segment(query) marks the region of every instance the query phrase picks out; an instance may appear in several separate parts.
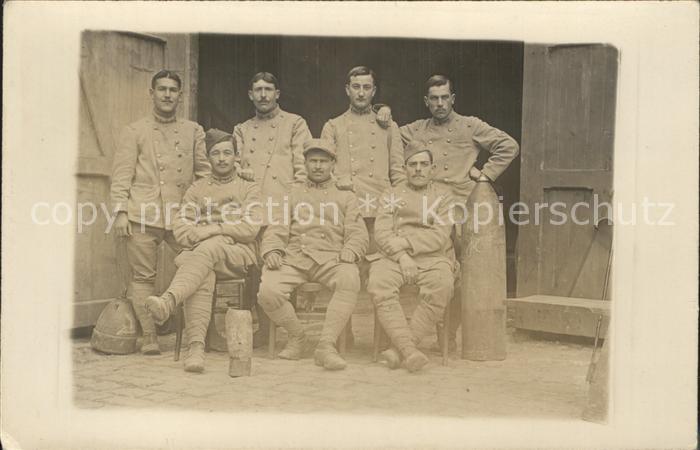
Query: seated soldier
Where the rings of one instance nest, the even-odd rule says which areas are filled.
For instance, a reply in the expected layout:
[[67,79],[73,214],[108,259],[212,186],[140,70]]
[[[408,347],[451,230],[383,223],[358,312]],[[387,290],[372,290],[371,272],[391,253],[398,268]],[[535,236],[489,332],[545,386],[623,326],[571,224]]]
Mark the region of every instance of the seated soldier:
[[[406,147],[404,156],[408,181],[386,191],[382,197],[382,206],[375,223],[375,239],[381,255],[370,267],[368,292],[376,308],[378,318],[393,346],[380,355],[392,369],[399,367],[403,356],[405,368],[412,372],[420,369],[429,362],[427,356],[416,348],[420,340],[434,333],[438,322],[443,316],[444,310],[453,293],[455,259],[450,237],[451,225],[448,213],[449,192],[431,181],[433,166],[432,154],[423,142],[413,141]],[[416,284],[419,288],[419,303],[411,318],[409,326],[399,301],[399,289],[406,284]]]
[[180,209],[175,215],[173,228],[176,240],[185,248],[175,259],[178,269],[170,285],[162,296],[149,296],[145,305],[156,323],[164,323],[178,305],[184,302],[185,328],[189,343],[189,349],[183,365],[187,372],[202,372],[204,361],[204,342],[211,315],[212,299],[216,275],[231,277],[244,277],[249,267],[257,263],[255,239],[261,224],[261,209],[259,189],[257,183],[246,181],[237,176],[234,161],[236,153],[231,134],[215,129],[206,132],[206,146],[208,159],[212,166],[212,176],[198,180],[185,192]]
[[316,364],[330,370],[339,370],[346,367],[346,363],[337,352],[335,344],[354,310],[360,288],[359,272],[356,263],[362,259],[368,247],[368,234],[356,203],[356,197],[352,192],[338,190],[331,178],[335,160],[335,149],[330,142],[318,139],[312,139],[303,144],[307,179],[305,183],[293,186],[289,195],[288,209],[280,223],[270,224],[265,233],[261,245],[264,264],[258,302],[274,323],[285,328],[289,335],[287,345],[279,354],[279,358],[295,360],[302,357],[305,341],[304,328],[289,300],[291,294],[297,286],[306,282],[319,282],[334,291],[328,306],[319,343],[314,355]]

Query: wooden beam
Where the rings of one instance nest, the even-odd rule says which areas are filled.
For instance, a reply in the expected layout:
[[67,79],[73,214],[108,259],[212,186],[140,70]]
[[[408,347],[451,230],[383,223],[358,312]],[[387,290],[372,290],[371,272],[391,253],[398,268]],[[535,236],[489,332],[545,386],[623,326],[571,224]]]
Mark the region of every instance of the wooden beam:
[[610,309],[610,301],[590,299],[541,295],[534,295],[523,298],[515,298],[506,300],[510,325],[519,329],[577,336],[594,337],[598,318],[603,317],[601,335],[605,335],[609,321]]

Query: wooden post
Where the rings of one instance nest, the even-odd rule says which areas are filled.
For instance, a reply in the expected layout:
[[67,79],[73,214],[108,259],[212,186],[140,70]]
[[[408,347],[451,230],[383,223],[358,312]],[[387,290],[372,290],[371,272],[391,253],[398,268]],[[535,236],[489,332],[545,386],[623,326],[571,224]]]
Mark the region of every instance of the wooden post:
[[507,288],[506,277],[506,252],[504,224],[500,217],[499,199],[489,182],[478,182],[471,194],[467,204],[468,212],[463,229],[463,246],[461,266],[462,274],[461,292],[462,300],[462,358],[476,361],[502,360],[506,358],[506,314],[505,301]]
[[250,376],[251,372],[253,335],[252,316],[249,310],[241,310],[229,309],[226,314],[225,320],[226,324],[226,329],[227,345],[230,358],[229,371],[229,376],[233,377],[246,376]]

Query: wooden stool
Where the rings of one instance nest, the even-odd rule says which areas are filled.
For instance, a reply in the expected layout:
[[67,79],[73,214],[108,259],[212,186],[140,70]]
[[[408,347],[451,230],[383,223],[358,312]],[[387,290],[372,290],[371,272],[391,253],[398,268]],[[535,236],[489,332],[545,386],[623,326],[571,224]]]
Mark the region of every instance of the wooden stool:
[[[317,294],[324,289],[323,285],[313,282],[306,282],[297,287],[294,293],[295,299],[295,308],[297,316],[300,320],[312,320],[321,321],[325,320],[326,309],[314,310]],[[269,328],[268,355],[270,359],[275,359],[276,334],[277,326],[272,321]],[[347,324],[337,341],[338,349],[340,354],[344,355],[346,351],[346,340],[347,334],[350,330]]]
[[[448,340],[449,328],[449,322],[450,318],[449,311],[450,302],[448,302],[444,311],[442,324],[437,324],[436,328],[437,328],[438,337],[442,339],[443,344],[442,349],[442,366],[448,366],[449,346]],[[385,338],[388,338],[378,318],[376,307],[374,309],[374,322],[373,345],[373,362],[377,362],[380,349]]]
[[[215,320],[219,316],[224,317],[226,312],[229,308],[240,309],[245,308],[245,298],[244,294],[245,284],[245,279],[217,279],[212,300],[212,310],[211,317],[205,344],[205,350],[212,348],[220,350],[222,345],[225,352],[226,340],[218,333]],[[184,312],[183,303],[177,306],[174,317],[176,332],[176,338],[174,356],[174,361],[178,361],[180,357],[184,324]]]

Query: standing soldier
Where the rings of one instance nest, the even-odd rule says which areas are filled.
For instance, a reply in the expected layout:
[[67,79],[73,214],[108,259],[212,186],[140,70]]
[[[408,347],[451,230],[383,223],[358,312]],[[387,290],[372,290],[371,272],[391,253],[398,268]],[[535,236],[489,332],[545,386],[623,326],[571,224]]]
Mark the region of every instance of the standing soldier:
[[220,130],[212,129],[206,133],[206,144],[209,160],[212,166],[212,176],[196,181],[183,196],[182,207],[174,218],[174,233],[177,240],[186,250],[180,253],[175,261],[179,268],[166,292],[161,297],[151,296],[147,298],[147,309],[157,323],[164,323],[178,304],[184,303],[185,327],[189,342],[189,350],[184,362],[185,371],[198,372],[203,371],[205,338],[211,315],[212,297],[217,274],[232,277],[242,277],[257,261],[255,238],[260,228],[261,208],[257,183],[246,181],[235,175],[235,150],[231,135]]
[[193,180],[209,175],[211,168],[206,156],[203,129],[193,121],[176,118],[176,112],[180,99],[182,83],[178,75],[172,71],[162,70],[153,76],[149,92],[154,106],[152,114],[127,126],[122,133],[115,153],[111,184],[111,200],[114,210],[118,212],[114,226],[116,235],[125,238],[128,261],[132,271],[132,277],[127,294],[143,331],[143,343],[141,351],[145,354],[159,354],[155,325],[145,308],[145,299],[153,294],[156,275],[158,245],[164,241],[175,251],[180,250],[172,233],[171,212],[179,204],[183,194]]
[[[349,109],[339,116],[328,121],[322,129],[321,138],[335,142],[337,157],[337,162],[335,166],[335,174],[338,179],[337,186],[341,189],[349,189],[354,191],[359,201],[360,211],[365,220],[371,239],[379,199],[382,192],[406,179],[403,167],[403,148],[398,127],[393,121],[386,130],[377,124],[376,115],[372,110],[372,100],[377,90],[375,72],[364,66],[351,68],[346,77],[345,91],[350,101]],[[370,253],[374,247],[370,244]]]
[[[433,117],[419,120],[399,128],[404,145],[414,140],[424,141],[435,157],[435,167],[434,180],[450,187],[456,202],[465,203],[477,181],[495,181],[516,157],[520,148],[514,139],[504,132],[473,116],[463,116],[453,110],[455,99],[452,82],[444,75],[433,75],[426,81],[424,102]],[[480,171],[475,165],[479,151],[486,151],[491,155]],[[458,321],[451,321],[450,346],[455,346],[454,342]],[[460,317],[460,301],[453,301],[451,313],[452,317]],[[461,208],[454,208],[455,220],[460,221]],[[389,114],[384,110],[379,112],[382,117]]]
[[306,338],[303,326],[289,301],[291,292],[302,283],[312,281],[320,283],[334,291],[328,306],[319,344],[314,355],[316,364],[330,370],[339,370],[346,367],[346,362],[338,354],[335,344],[340,334],[345,327],[355,307],[360,286],[359,273],[356,263],[362,259],[368,247],[368,237],[365,225],[358,210],[356,198],[351,192],[338,190],[331,178],[336,153],[331,142],[313,138],[304,145],[305,162],[308,178],[304,184],[295,186],[290,193],[289,212],[279,224],[270,225],[263,238],[261,249],[265,264],[263,271],[258,301],[274,323],[285,328],[290,336],[287,344],[278,356],[284,359],[299,359],[302,355]]
[[[375,222],[375,238],[382,256],[370,266],[368,292],[376,308],[378,318],[394,346],[380,354],[392,369],[398,368],[402,357],[408,371],[417,371],[428,362],[428,358],[417,348],[417,344],[424,338],[434,334],[437,323],[442,319],[445,307],[453,294],[455,262],[452,242],[450,238],[451,224],[448,217],[449,190],[431,181],[433,166],[432,154],[425,143],[414,140],[407,145],[405,154],[406,162],[407,182],[388,190],[382,197],[383,205]],[[419,288],[419,303],[412,315],[409,328],[399,301],[399,289],[406,284],[416,284]]]
[[[241,124],[235,126],[233,132],[236,145],[240,155],[242,168],[240,176],[249,181],[254,181],[260,186],[262,203],[265,208],[263,212],[263,230],[270,222],[278,221],[282,214],[282,204],[293,183],[306,181],[303,152],[303,144],[312,137],[306,122],[301,116],[282,110],[277,103],[280,96],[279,83],[275,75],[267,72],[259,72],[252,77],[249,84],[248,96],[255,108],[255,116]],[[259,319],[259,328],[254,337],[254,347],[265,345],[268,338],[269,321],[260,307],[255,308]],[[259,273],[251,273],[249,280],[251,287],[249,293],[255,299],[260,282]]]

